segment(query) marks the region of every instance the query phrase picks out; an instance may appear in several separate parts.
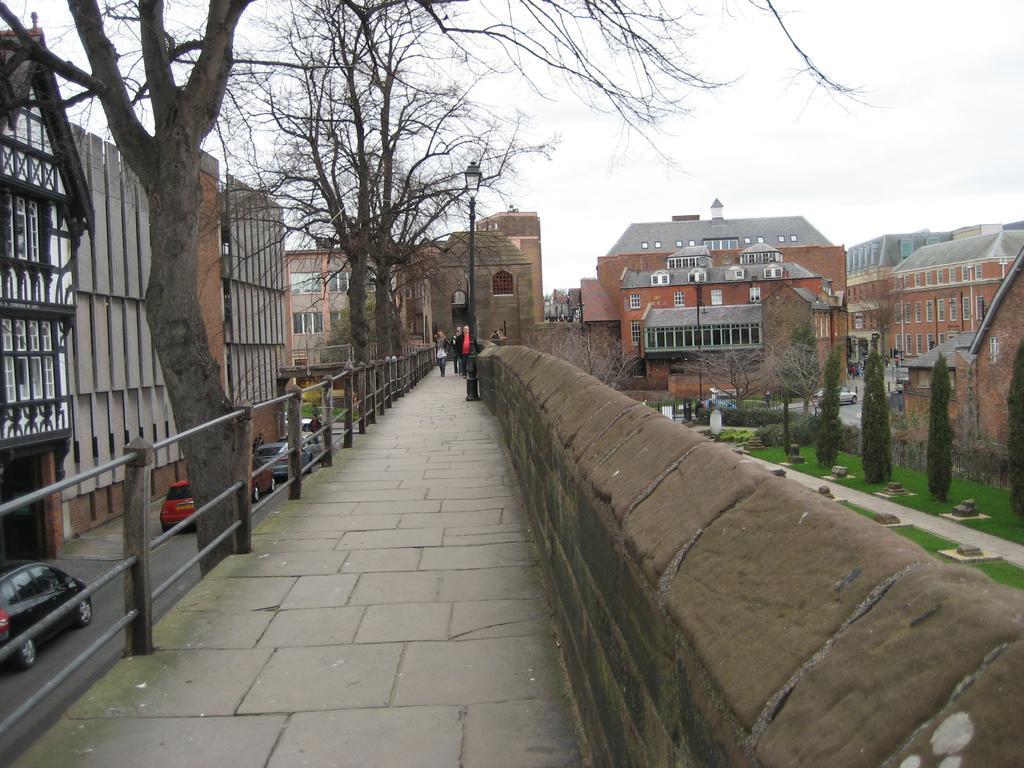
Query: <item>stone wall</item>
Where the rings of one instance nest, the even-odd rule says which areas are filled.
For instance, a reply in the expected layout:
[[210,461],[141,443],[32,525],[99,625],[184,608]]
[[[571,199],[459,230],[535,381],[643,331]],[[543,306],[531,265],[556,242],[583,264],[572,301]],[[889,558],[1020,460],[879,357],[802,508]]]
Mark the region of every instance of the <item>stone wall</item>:
[[878,525],[675,424],[563,362],[522,347],[491,347],[479,357],[482,395],[503,426],[536,539],[571,681],[595,766],[934,766],[953,756],[964,766],[1016,765],[1024,716],[1019,705],[1024,677],[1024,595],[965,567],[938,564],[913,544]]

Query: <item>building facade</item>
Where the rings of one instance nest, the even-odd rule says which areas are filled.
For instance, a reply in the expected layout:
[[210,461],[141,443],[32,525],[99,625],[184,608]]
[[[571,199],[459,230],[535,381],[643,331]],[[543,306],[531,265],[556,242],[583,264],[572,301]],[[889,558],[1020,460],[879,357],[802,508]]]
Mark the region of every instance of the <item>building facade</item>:
[[[73,268],[81,236],[90,223],[92,212],[79,157],[73,150],[70,127],[62,108],[54,75],[35,63],[25,62],[14,71],[9,84],[15,101],[33,102],[42,106],[11,109],[0,116],[0,317],[2,395],[0,399],[0,500],[8,501],[57,480],[71,445],[73,419],[69,375],[69,342],[74,320]],[[52,557],[58,553],[61,532],[59,498],[53,497],[8,514],[0,525],[0,559]],[[42,32],[35,28],[30,32],[42,42]]]
[[287,366],[300,366],[319,363],[320,349],[328,345],[332,330],[342,319],[348,307],[348,291],[350,272],[341,253],[324,249],[286,251],[285,255],[286,275],[288,288],[284,311],[288,328],[286,334]]
[[997,291],[1024,242],[1024,231],[1007,230],[948,241],[922,247],[892,271],[891,286],[898,308],[894,325],[894,348],[907,360],[923,354],[955,335],[978,330]]
[[480,219],[477,223],[478,231],[499,232],[505,235],[520,252],[530,266],[532,292],[531,297],[534,304],[532,311],[533,317],[544,318],[543,275],[543,262],[540,219],[536,212],[523,212],[513,208],[507,211],[494,214]]

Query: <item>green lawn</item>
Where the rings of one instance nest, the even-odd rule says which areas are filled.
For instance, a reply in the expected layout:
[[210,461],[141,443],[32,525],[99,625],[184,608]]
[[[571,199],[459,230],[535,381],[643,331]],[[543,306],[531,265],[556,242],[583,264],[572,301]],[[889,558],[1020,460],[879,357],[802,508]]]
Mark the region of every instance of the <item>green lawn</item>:
[[[916,543],[937,558],[946,563],[955,562],[938,554],[939,550],[956,549],[957,543],[915,527],[914,526],[891,528],[894,532]],[[968,565],[985,573],[996,582],[1024,590],[1024,570],[1010,563],[1004,562],[992,562],[972,564]],[[844,500],[841,504],[867,517],[873,517],[871,512]]]
[[[903,484],[913,496],[889,498],[892,502],[934,515],[950,512],[961,501],[969,498],[974,499],[980,512],[989,515],[991,519],[969,521],[962,523],[995,536],[1024,545],[1024,520],[1012,514],[1010,510],[1008,490],[990,487],[971,481],[953,479],[950,487],[949,498],[946,502],[940,502],[931,497],[928,491],[926,474],[899,467],[894,467],[892,480]],[[829,481],[842,486],[868,493],[874,493],[884,488],[883,484],[872,485],[863,481],[863,468],[859,457],[841,453],[837,463],[848,468],[855,479]],[[831,467],[821,467],[815,459],[813,445],[802,449],[805,464],[793,466],[789,469],[820,477],[830,474]],[[761,450],[752,451],[751,455],[775,463],[780,463],[786,460],[785,452],[780,448],[768,448]]]

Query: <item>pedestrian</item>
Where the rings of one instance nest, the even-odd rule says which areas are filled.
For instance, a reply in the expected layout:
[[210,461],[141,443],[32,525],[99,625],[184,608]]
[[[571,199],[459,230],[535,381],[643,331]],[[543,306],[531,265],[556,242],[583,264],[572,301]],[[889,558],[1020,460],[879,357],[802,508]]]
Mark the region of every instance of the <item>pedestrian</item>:
[[454,334],[451,340],[451,344],[450,348],[454,358],[454,371],[456,375],[463,375],[461,354],[463,334],[463,330],[461,326],[457,326]]
[[470,328],[468,325],[463,327],[462,332],[461,346],[457,348],[460,350],[461,375],[466,378],[468,371],[468,360],[472,343]]
[[449,348],[449,343],[444,331],[439,329],[434,338],[435,342],[435,356],[440,372],[441,377],[445,377],[446,373],[446,364]]
[[772,396],[770,391],[766,391],[764,395],[764,404],[766,407],[770,407],[772,402]]

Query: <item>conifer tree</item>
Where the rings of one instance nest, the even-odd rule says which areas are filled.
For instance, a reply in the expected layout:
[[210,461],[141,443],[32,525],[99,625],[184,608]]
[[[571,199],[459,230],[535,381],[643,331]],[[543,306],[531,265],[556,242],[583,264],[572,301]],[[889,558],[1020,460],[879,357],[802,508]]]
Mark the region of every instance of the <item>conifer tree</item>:
[[948,409],[950,393],[949,371],[946,359],[940,352],[932,371],[927,452],[927,469],[929,493],[940,501],[946,501],[951,483],[952,463],[952,433]]
[[842,426],[839,415],[839,396],[841,369],[840,351],[837,346],[830,353],[826,363],[823,393],[819,414],[819,426],[816,453],[818,464],[823,467],[830,467],[836,463],[840,443]]
[[865,389],[862,414],[862,453],[865,481],[869,483],[883,483],[891,480],[891,440],[889,407],[884,387],[884,370],[880,354],[874,348],[868,356],[865,377]]
[[1024,516],[1024,341],[1021,341],[1017,349],[1007,401],[1009,429],[1008,436],[1009,471],[1011,502],[1011,509],[1018,515]]

